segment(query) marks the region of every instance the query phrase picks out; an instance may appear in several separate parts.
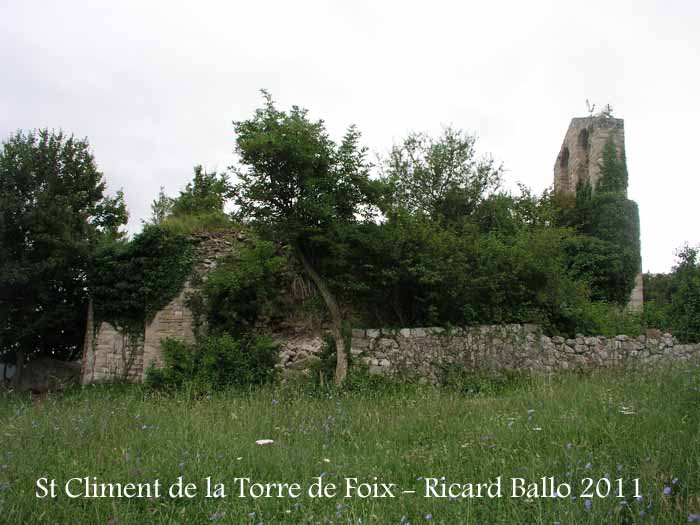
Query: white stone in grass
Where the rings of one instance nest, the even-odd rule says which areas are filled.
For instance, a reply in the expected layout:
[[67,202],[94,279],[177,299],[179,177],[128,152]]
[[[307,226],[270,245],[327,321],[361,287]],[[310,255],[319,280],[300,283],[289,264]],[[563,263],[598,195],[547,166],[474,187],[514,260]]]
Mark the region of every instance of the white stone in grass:
[[274,440],[270,439],[259,439],[261,440],[256,440],[256,445],[262,446],[267,445],[273,444],[274,442]]

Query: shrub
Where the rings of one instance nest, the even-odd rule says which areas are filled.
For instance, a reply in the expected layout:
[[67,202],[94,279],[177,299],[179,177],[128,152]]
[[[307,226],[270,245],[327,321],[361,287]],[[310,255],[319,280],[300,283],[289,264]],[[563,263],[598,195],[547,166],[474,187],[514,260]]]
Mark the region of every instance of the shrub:
[[148,386],[158,389],[168,389],[179,388],[188,385],[200,390],[219,390],[229,387],[247,387],[272,382],[275,377],[278,346],[269,338],[260,336],[250,336],[237,338],[224,334],[199,337],[195,343],[191,344],[173,339],[166,339],[162,344],[165,366],[159,369],[152,366],[148,369],[146,382]]
[[649,326],[671,331],[681,342],[700,342],[700,247],[691,247],[686,245],[677,251],[677,263],[670,274],[664,275],[645,275],[645,314]]
[[601,335],[609,337],[623,334],[633,336],[644,334],[647,326],[643,314],[629,310],[623,306],[599,301],[582,301],[572,306],[571,314],[572,324],[571,329],[562,334],[570,337],[579,333],[586,335]]
[[280,304],[283,279],[283,271],[288,261],[287,253],[278,250],[274,243],[255,239],[253,242],[242,247],[237,254],[220,262],[215,269],[210,272],[202,289],[205,311],[209,328],[212,332],[227,331],[236,334],[252,329],[260,317],[270,318],[279,315],[282,309]]

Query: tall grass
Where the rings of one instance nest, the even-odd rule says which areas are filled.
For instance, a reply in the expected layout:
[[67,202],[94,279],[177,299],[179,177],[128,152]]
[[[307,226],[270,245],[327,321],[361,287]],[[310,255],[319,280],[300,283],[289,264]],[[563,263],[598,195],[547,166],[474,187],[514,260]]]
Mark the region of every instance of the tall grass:
[[[4,393],[0,399],[0,523],[420,523],[681,523],[700,512],[700,371],[697,366],[649,372],[609,372],[586,376],[572,375],[523,381],[497,394],[466,395],[454,389],[408,386],[339,394],[279,386],[196,397],[184,392],[169,396],[150,393],[137,387],[91,387],[48,397],[37,403],[22,395]],[[166,486],[181,476],[203,488],[206,476],[227,486],[227,498],[159,499],[36,499],[36,478],[56,478],[60,488],[71,477],[96,476],[102,482],[147,482],[158,478]],[[327,483],[342,484],[345,478],[393,483],[418,493],[383,499],[342,498],[238,498],[233,478],[244,477],[263,482],[299,482],[305,490],[319,475]],[[510,477],[524,477],[535,482],[545,475],[570,484],[576,497],[582,490],[581,479],[623,478],[624,497],[586,498],[510,498]],[[444,476],[448,482],[486,482],[502,476],[504,492],[502,499],[423,498],[424,478]],[[641,499],[634,499],[632,479],[640,479]],[[257,446],[258,439],[273,439],[273,445]]]
[[213,212],[172,216],[168,217],[162,224],[163,227],[175,233],[186,235],[201,232],[216,232],[230,228],[233,224],[229,216],[220,211],[211,211]]

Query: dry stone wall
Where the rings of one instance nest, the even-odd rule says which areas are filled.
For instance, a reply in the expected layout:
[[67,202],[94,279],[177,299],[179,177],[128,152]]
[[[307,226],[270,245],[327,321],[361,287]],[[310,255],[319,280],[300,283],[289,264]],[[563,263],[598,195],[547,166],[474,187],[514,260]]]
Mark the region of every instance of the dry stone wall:
[[446,372],[456,367],[461,371],[478,373],[510,370],[546,374],[569,370],[588,370],[637,363],[645,365],[661,362],[700,359],[700,344],[680,344],[669,334],[662,334],[655,330],[649,330],[646,335],[635,337],[620,335],[613,337],[547,337],[536,325],[498,325],[448,329],[436,328],[406,328],[398,330],[353,330],[351,352],[354,359],[367,366],[370,373],[396,379],[438,383]]

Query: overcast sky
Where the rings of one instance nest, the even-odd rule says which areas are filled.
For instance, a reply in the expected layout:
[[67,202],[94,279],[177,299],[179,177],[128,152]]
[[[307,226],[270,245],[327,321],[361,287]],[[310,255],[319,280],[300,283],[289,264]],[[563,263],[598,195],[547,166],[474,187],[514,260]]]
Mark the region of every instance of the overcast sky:
[[221,170],[231,164],[234,139],[231,121],[249,118],[261,101],[259,89],[269,89],[281,109],[294,104],[308,108],[314,118],[324,118],[332,135],[338,139],[349,124],[357,124],[369,149],[383,153],[410,130],[437,132],[444,123],[478,134],[478,149],[505,163],[509,185],[521,182],[540,192],[552,183],[553,166],[571,117],[586,116],[585,100],[613,106],[615,116],[625,119],[626,145],[630,177],[629,196],[640,205],[644,271],[669,271],[674,261],[674,250],[684,243],[699,244],[700,175],[694,153],[698,149],[700,113],[700,0],[630,1],[409,1],[281,2],[73,1],[1,0],[0,9],[0,139],[19,129],[57,128],[88,138],[111,191],[123,188],[130,213],[130,231],[137,231],[161,185],[173,196],[191,179],[193,164]]

